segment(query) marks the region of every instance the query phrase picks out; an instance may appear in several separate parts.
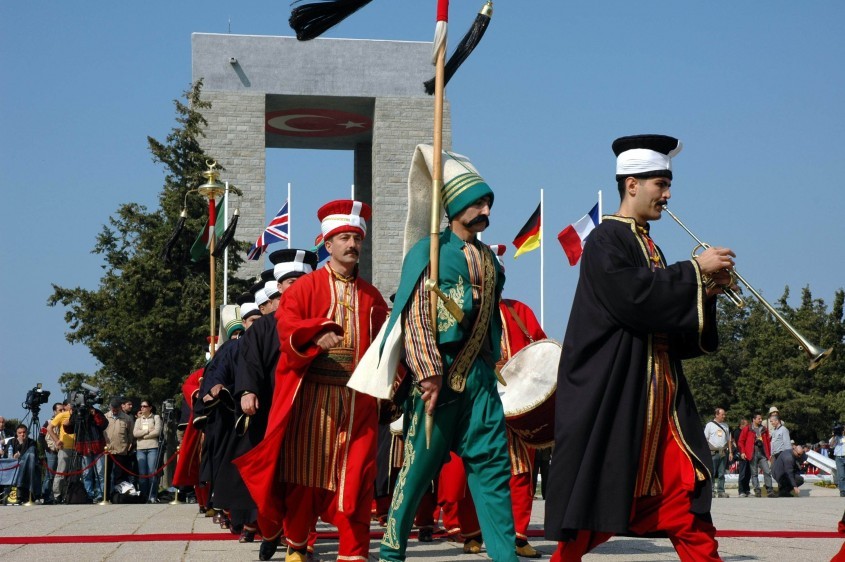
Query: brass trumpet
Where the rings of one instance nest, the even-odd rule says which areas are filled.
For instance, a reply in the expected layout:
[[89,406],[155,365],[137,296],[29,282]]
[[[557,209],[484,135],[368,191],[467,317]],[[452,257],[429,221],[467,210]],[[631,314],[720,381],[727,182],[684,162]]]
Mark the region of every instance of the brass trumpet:
[[[810,364],[808,370],[813,370],[832,354],[833,348],[823,349],[814,345],[802,335],[785,319],[778,313],[776,309],[759,294],[734,268],[731,272],[732,283],[736,280],[742,282],[749,291],[774,317],[799,343],[799,347],[810,357]],[[693,250],[692,256],[696,257],[696,251],[700,248],[704,250],[712,246],[702,241],[673,214],[664,203],[663,208],[675,222],[679,224],[698,244]],[[723,286],[723,292],[737,307],[744,307],[744,301],[730,286]]]

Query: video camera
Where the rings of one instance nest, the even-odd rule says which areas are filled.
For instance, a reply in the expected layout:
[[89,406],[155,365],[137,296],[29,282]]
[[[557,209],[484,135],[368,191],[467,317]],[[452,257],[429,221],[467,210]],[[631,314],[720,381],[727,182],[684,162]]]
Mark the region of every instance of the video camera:
[[36,411],[39,410],[41,405],[46,403],[49,401],[50,391],[44,390],[42,387],[42,383],[37,383],[36,387],[28,391],[25,400],[22,405],[25,409]]
[[843,432],[845,429],[845,425],[840,421],[836,421],[833,425],[832,431],[834,436],[842,437],[843,436]]
[[68,395],[68,404],[73,407],[90,407],[97,403],[101,403],[101,390],[85,383],[80,384],[81,389],[70,391]]

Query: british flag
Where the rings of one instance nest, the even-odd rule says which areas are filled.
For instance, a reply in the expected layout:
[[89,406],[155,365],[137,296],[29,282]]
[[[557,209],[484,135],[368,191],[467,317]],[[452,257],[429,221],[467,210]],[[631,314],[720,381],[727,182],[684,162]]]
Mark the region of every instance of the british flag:
[[265,229],[252,247],[248,250],[247,257],[250,260],[258,260],[269,244],[282,241],[287,241],[289,238],[288,230],[289,224],[288,201],[281,208]]

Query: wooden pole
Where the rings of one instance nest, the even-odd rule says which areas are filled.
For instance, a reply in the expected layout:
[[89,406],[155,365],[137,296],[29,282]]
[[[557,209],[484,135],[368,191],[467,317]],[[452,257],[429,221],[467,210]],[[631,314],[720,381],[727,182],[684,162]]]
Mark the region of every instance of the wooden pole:
[[[443,114],[445,87],[445,65],[446,43],[445,39],[437,44],[437,51],[435,55],[435,83],[434,106],[433,147],[432,178],[432,199],[430,233],[430,280],[439,286],[439,248],[440,226],[442,219],[441,189],[443,184],[442,150]],[[429,447],[434,423],[434,412],[427,414],[425,420],[426,446]],[[436,327],[437,323],[437,297],[430,299],[431,305],[431,317],[432,325]],[[448,1],[440,0],[438,7],[438,25],[444,15],[444,9],[448,14]]]
[[213,254],[215,249],[216,209],[216,203],[214,197],[209,197],[209,234],[210,284],[210,357],[213,358],[215,353],[216,341],[215,333],[216,329],[216,316],[215,312],[216,304],[215,300],[216,284],[216,261]]

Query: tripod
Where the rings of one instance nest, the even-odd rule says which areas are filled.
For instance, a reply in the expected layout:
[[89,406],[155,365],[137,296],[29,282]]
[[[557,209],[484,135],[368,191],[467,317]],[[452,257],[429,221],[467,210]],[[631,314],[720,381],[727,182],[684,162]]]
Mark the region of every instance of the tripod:
[[[156,460],[155,466],[149,467],[152,473],[158,471],[163,464],[164,460],[164,454],[167,449],[168,436],[173,422],[173,409],[168,409],[164,403],[162,407],[161,426],[161,430],[158,436],[158,440]],[[146,499],[148,503],[152,501],[153,495],[157,495],[159,485],[158,482],[158,477],[154,477],[151,482],[149,492]]]

